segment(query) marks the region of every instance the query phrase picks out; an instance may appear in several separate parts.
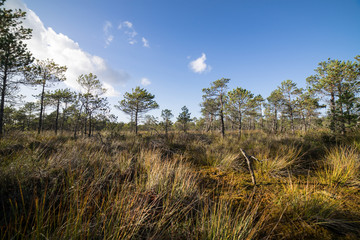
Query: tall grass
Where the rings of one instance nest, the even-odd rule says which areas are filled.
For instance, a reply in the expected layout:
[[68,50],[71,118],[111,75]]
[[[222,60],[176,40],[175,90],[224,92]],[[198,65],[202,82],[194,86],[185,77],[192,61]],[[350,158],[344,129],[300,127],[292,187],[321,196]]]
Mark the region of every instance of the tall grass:
[[268,148],[263,149],[262,151],[258,153],[257,158],[261,160],[261,162],[255,161],[255,167],[258,173],[262,175],[266,175],[268,177],[274,177],[276,178],[281,177],[288,176],[289,173],[293,173],[300,170],[301,163],[302,159],[302,149],[293,145],[282,145],[277,149],[275,153],[271,152]]
[[360,181],[360,156],[354,147],[341,146],[330,149],[325,157],[321,163],[322,170],[318,171],[318,176],[321,181],[330,184],[355,184],[359,185]]
[[[22,134],[0,141],[0,239],[278,239],[325,238],[342,237],[350,239],[360,233],[357,229],[360,218],[358,188],[355,182],[359,180],[358,153],[352,148],[330,148],[314,175],[311,168],[306,168],[313,159],[308,158],[301,139],[267,135],[261,132],[246,132],[240,140],[235,134],[223,139],[215,135],[185,134],[178,135],[170,134],[168,139],[155,135],[134,136],[124,134],[120,139],[105,136],[100,140],[96,138],[80,138],[76,140],[68,136]],[[245,162],[239,151],[239,147],[263,161],[255,164],[255,173],[259,180],[257,188],[251,185]]]
[[[16,239],[98,239],[160,239],[197,237],[187,234],[194,231],[195,235],[203,234],[203,230],[198,229],[193,230],[195,219],[203,219],[207,215],[204,202],[209,200],[206,194],[201,192],[199,175],[189,162],[180,153],[170,157],[164,157],[161,150],[142,148],[137,154],[127,150],[109,152],[101,143],[86,139],[76,141],[69,139],[58,141],[51,137],[40,139],[29,139],[29,144],[16,159],[7,160],[1,168],[2,190],[4,194],[1,200],[4,210],[1,222],[1,239]],[[220,202],[215,209],[221,209],[228,203]],[[247,215],[252,216],[252,211],[240,215],[245,219]],[[216,210],[213,214],[223,214],[222,210]],[[231,225],[232,228],[238,228],[238,225]]]
[[261,200],[251,200],[246,207],[239,205],[235,202],[221,199],[212,203],[206,202],[201,213],[197,219],[194,228],[196,231],[196,235],[198,239],[253,239],[257,236],[265,221],[266,217],[266,213],[260,213],[259,208],[261,204]]
[[347,216],[348,212],[344,211],[343,207],[347,200],[341,195],[336,194],[337,189],[329,186],[325,188],[317,182],[313,182],[307,181],[306,183],[298,181],[294,183],[290,178],[287,183],[283,185],[283,189],[274,193],[271,193],[273,201],[272,213],[275,217],[273,221],[279,219],[276,225],[276,230],[272,234],[278,235],[278,238],[285,239],[291,238],[298,239],[328,239],[339,238],[350,239],[360,235],[359,227],[360,225],[359,217],[355,215],[351,216]]

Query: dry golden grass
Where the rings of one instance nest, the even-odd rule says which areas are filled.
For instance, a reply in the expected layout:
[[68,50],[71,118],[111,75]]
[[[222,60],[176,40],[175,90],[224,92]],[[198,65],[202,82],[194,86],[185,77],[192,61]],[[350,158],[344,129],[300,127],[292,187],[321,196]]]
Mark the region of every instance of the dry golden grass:
[[[240,141],[235,134],[223,139],[215,135],[187,134],[170,134],[168,139],[155,135],[149,136],[143,133],[141,137],[124,134],[121,138],[111,137],[74,139],[70,136],[37,135],[32,133],[20,133],[0,141],[0,239],[288,239],[355,239],[360,236],[359,153],[357,147],[339,147],[320,142],[323,136],[288,137],[284,136],[269,136],[261,132],[246,132]],[[255,164],[255,174],[259,184],[255,188],[239,151],[239,147],[263,161]]]
[[319,179],[325,183],[332,184],[352,184],[359,185],[360,181],[360,156],[356,149],[352,147],[341,146],[339,147],[335,147],[329,150],[327,154],[321,163],[321,170],[317,172]]

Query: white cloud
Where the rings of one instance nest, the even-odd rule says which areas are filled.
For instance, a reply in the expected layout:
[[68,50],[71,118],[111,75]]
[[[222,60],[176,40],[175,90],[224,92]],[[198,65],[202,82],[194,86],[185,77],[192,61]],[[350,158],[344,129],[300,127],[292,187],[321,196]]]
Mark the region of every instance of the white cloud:
[[124,33],[128,38],[128,43],[132,45],[138,42],[137,41],[135,38],[138,34],[135,30],[132,23],[128,21],[123,21],[125,22],[120,23],[118,27],[119,31],[121,28],[124,32]]
[[133,28],[133,24],[132,23],[128,21],[124,21],[123,24],[125,26],[128,28]]
[[149,44],[148,40],[143,37],[142,38],[143,46],[149,48],[150,47]]
[[109,46],[112,41],[113,41],[114,37],[110,32],[110,31],[112,27],[112,23],[108,21],[106,21],[104,25],[103,30],[105,37],[105,45],[106,43],[105,47]]
[[[13,0],[5,3],[5,8],[21,9],[27,12],[27,18],[23,21],[24,26],[33,29],[32,38],[27,41],[28,49],[32,52],[34,57],[38,59],[54,59],[55,62],[60,65],[65,65],[69,68],[66,73],[67,80],[64,82],[68,86],[79,90],[76,80],[80,74],[87,74],[91,72],[97,75],[104,85],[108,90],[107,96],[118,96],[114,86],[124,85],[129,78],[129,75],[124,71],[118,71],[111,68],[104,59],[98,56],[91,55],[80,48],[79,44],[71,39],[67,36],[61,33],[57,33],[50,27],[46,28],[40,19],[32,10],[28,9],[24,3],[20,0]],[[109,27],[105,23],[104,30]]]
[[[139,41],[135,38],[139,35],[138,34],[135,30],[133,23],[129,21],[122,21],[118,26],[118,30],[121,30],[126,37],[129,44],[132,45],[136,44]],[[143,44],[143,47],[147,47],[148,48],[150,47],[148,39],[142,37],[141,40]]]
[[143,78],[141,79],[141,83],[143,86],[147,86],[151,84],[151,81],[147,78]]
[[106,97],[119,97],[120,95],[120,93],[116,90],[109,84],[105,82],[104,81],[103,86],[106,90],[106,93],[103,95]]
[[104,33],[108,34],[110,29],[112,28],[112,23],[110,21],[106,21],[103,28]]
[[193,72],[198,73],[202,73],[206,71],[210,71],[211,70],[211,66],[210,66],[205,63],[206,59],[206,57],[205,53],[202,53],[201,57],[197,58],[197,59],[192,61],[189,63],[189,67]]
[[137,43],[137,41],[133,39],[129,39],[129,42],[127,42],[131,45],[135,45],[133,44]]
[[108,35],[105,42],[107,47],[109,44],[110,46],[110,44],[113,40],[114,39],[113,35],[109,35],[109,37]]

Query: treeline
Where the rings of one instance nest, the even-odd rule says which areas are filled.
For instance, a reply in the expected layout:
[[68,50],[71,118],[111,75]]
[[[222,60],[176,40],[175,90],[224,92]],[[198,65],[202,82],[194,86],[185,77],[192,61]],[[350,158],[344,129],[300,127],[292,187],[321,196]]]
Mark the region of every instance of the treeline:
[[296,83],[291,80],[285,80],[265,99],[260,95],[255,95],[249,90],[239,87],[229,91],[227,86],[229,79],[222,79],[214,81],[209,88],[203,89],[203,101],[201,104],[204,117],[203,121],[206,126],[206,130],[209,131],[214,128],[214,124],[221,128],[223,137],[226,129],[238,129],[240,136],[242,129],[260,129],[275,133],[284,132],[289,132],[293,134],[297,131],[301,131],[305,132],[310,129],[321,128],[328,128],[334,133],[343,135],[349,132],[357,130],[359,126],[360,106],[359,98],[360,84],[359,80],[360,76],[360,56],[356,56],[354,61],[329,60],[319,63],[314,75],[310,76],[306,79],[307,83],[307,88],[298,88]]
[[[23,11],[0,8],[0,74],[1,80],[0,125],[0,132],[1,136],[12,130],[33,131],[40,133],[45,130],[52,130],[56,133],[70,130],[76,138],[79,134],[90,137],[94,131],[109,130],[131,130],[137,134],[139,130],[143,130],[157,132],[164,131],[166,135],[172,129],[183,131],[194,130],[206,132],[215,131],[220,131],[224,137],[228,130],[238,131],[240,137],[243,129],[251,130],[258,129],[275,133],[294,133],[299,130],[305,132],[311,129],[326,128],[337,134],[345,134],[358,129],[359,125],[360,108],[359,99],[360,56],[355,57],[355,61],[328,60],[320,63],[316,69],[314,75],[307,77],[307,88],[300,88],[291,80],[284,81],[266,98],[240,87],[230,90],[228,86],[230,79],[224,78],[212,82],[209,87],[203,89],[203,100],[201,104],[202,118],[191,118],[191,114],[185,105],[173,124],[172,120],[174,116],[170,109],[162,109],[160,120],[150,115],[145,115],[149,110],[159,108],[154,96],[145,89],[137,87],[129,93],[125,93],[122,100],[115,107],[119,109],[130,116],[130,123],[118,123],[115,115],[111,114],[107,98],[102,96],[107,93],[97,76],[91,73],[80,75],[77,81],[82,90],[77,92],[66,89],[50,89],[60,82],[65,81],[66,66],[60,66],[52,60],[37,60],[33,58],[24,41],[30,39],[32,30],[22,26],[22,21],[27,14]],[[23,102],[18,92],[21,85],[33,86],[39,90],[39,94],[35,96],[38,100],[34,102]],[[4,4],[5,0],[0,0],[0,7]]]

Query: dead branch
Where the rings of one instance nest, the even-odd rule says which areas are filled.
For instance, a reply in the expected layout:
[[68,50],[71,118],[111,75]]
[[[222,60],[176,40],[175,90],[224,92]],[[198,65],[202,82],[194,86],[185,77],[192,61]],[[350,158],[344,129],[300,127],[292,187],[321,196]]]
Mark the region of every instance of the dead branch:
[[252,165],[252,161],[249,159],[253,159],[252,158],[257,160],[258,162],[259,160],[252,156],[247,155],[245,151],[244,150],[240,148],[241,153],[242,153],[246,160],[249,170],[252,180],[252,182],[256,187],[256,181],[255,176]]

